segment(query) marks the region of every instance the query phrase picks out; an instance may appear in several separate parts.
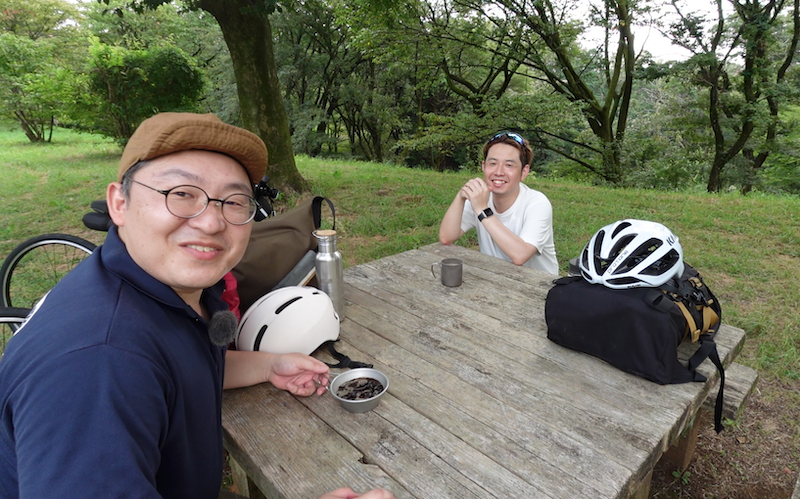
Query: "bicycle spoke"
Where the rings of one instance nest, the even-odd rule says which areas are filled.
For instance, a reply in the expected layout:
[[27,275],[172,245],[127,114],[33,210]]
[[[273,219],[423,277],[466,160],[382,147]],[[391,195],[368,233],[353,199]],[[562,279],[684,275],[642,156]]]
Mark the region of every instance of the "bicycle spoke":
[[92,252],[94,244],[72,236],[53,234],[38,237],[21,244],[18,250],[10,255],[3,267],[3,304],[12,306],[31,307],[59,281]]

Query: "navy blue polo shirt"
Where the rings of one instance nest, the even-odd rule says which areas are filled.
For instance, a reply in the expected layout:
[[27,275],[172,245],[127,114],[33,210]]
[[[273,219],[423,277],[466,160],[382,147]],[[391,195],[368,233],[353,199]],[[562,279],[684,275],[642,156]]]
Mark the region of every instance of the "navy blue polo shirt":
[[[220,488],[222,467],[221,401],[225,348],[210,343],[206,322],[171,289],[136,266],[113,227],[105,243],[58,284],[9,343],[0,362],[0,495],[3,499],[84,497],[167,498],[216,499]],[[226,308],[217,288],[204,290],[203,301],[210,313]]]

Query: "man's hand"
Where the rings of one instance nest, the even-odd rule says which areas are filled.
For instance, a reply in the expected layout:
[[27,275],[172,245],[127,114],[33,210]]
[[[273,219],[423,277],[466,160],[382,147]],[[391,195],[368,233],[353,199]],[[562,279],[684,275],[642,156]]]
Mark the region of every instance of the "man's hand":
[[491,186],[486,184],[484,180],[480,178],[473,178],[467,182],[461,190],[460,194],[464,199],[469,200],[474,211],[477,214],[486,209],[488,206],[489,195],[491,191]]
[[229,349],[226,354],[224,382],[224,389],[240,388],[270,381],[276,387],[301,396],[307,396],[317,392],[321,395],[325,390],[328,380],[329,367],[324,363],[302,353],[278,354],[256,351],[238,351]]
[[326,364],[312,357],[298,353],[273,355],[266,380],[278,388],[299,396],[308,396],[316,393],[321,395],[325,392],[328,379],[329,368]]
[[357,494],[352,489],[345,487],[328,493],[320,497],[319,499],[394,499],[394,495],[386,489],[375,489],[362,495]]

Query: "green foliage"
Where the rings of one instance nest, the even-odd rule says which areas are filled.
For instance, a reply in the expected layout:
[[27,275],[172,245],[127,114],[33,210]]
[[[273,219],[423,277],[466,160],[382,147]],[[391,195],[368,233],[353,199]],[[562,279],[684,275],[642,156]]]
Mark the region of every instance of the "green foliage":
[[11,33],[32,40],[55,37],[60,38],[67,36],[75,29],[73,21],[79,18],[78,10],[73,3],[62,0],[4,0],[0,9],[0,32]]
[[[296,0],[254,2],[257,16],[270,12],[283,101],[289,115],[294,151],[314,156],[365,158],[443,171],[475,171],[480,161],[480,146],[486,138],[501,129],[520,130],[535,146],[533,170],[538,177],[557,177],[601,185],[606,174],[605,155],[615,153],[622,186],[694,192],[708,180],[715,151],[709,116],[708,69],[720,64],[728,81],[720,87],[720,124],[725,145],[732,144],[747,115],[755,128],[740,153],[727,160],[720,176],[721,189],[749,189],[772,193],[800,194],[797,123],[800,73],[795,60],[780,83],[774,79],[782,47],[788,46],[792,32],[791,19],[779,15],[770,21],[749,10],[726,20],[726,30],[716,51],[701,51],[697,39],[708,25],[695,13],[687,14],[684,25],[668,27],[678,41],[698,50],[689,61],[657,63],[645,55],[635,60],[636,79],[626,128],[615,135],[613,121],[601,126],[607,138],[600,139],[588,118],[606,103],[621,104],[619,81],[615,93],[608,93],[614,66],[606,65],[603,41],[591,47],[583,31],[591,25],[616,30],[616,23],[600,3],[587,2],[587,19],[543,18],[538,11],[525,16],[500,15],[511,2],[486,2],[494,6],[479,13],[475,2]],[[228,50],[217,21],[194,2],[180,4],[163,0],[112,0],[75,5],[65,0],[4,0],[0,17],[0,113],[23,124],[30,140],[48,141],[51,124],[103,132],[122,141],[141,118],[158,110],[187,109],[215,112],[228,122],[241,123],[237,87]],[[736,59],[724,60],[726,48],[741,42],[740,48],[758,48],[757,39],[769,51],[748,74]],[[582,83],[597,102],[567,92],[562,55],[571,62]],[[552,42],[528,22],[549,26],[561,43],[558,57],[547,44]],[[760,83],[754,99],[749,99],[742,82],[749,73]],[[653,3],[637,3],[633,22],[638,26]],[[765,105],[767,97],[777,99],[781,107],[776,118]],[[744,155],[769,152],[763,166]],[[186,93],[185,100],[154,88],[167,88]],[[538,4],[564,8],[568,3],[550,0]],[[198,93],[195,82],[200,73],[205,84]],[[90,54],[88,31],[96,37]],[[772,126],[775,133],[771,140],[765,134]]]
[[0,12],[0,115],[12,118],[20,124],[30,141],[49,141],[54,124],[68,122],[72,119],[73,105],[80,100],[85,80],[80,74],[80,67],[84,58],[81,51],[86,47],[85,39],[77,22],[81,19],[74,5],[61,0],[7,0]]
[[0,103],[0,112],[3,116],[17,120],[22,126],[31,141],[47,141],[47,131],[51,126],[55,117],[64,123],[70,120],[70,109],[78,94],[77,89],[81,87],[84,81],[81,75],[68,68],[61,67],[53,53],[59,49],[56,41],[49,39],[33,40],[8,33],[0,33]]
[[766,192],[800,194],[800,106],[790,104],[781,116],[784,127],[786,139],[780,142],[768,159],[764,167],[763,171],[759,172],[759,180],[762,187]]
[[143,50],[163,46],[175,46],[191,58],[197,69],[204,74],[205,85],[200,99],[204,110],[211,110],[226,122],[241,124],[238,105],[238,97],[230,54],[218,24],[208,12],[190,10],[167,3],[154,10],[149,8],[137,13],[126,0],[110,0],[104,4],[96,1],[88,4],[85,11],[87,28],[102,44],[122,47],[132,50]]
[[[596,229],[621,218],[645,218],[663,223],[679,235],[687,261],[698,268],[723,305],[724,322],[747,331],[747,341],[737,361],[756,368],[763,379],[800,379],[797,337],[800,333],[800,264],[800,198],[755,193],[744,198],[736,193],[709,195],[701,190],[677,192],[605,187],[529,176],[525,183],[547,195],[553,205],[556,249],[562,272],[566,272],[568,259],[576,257]],[[476,171],[443,172],[353,161],[332,161],[300,156],[296,164],[311,185],[313,193],[330,197],[336,205],[340,249],[348,266],[438,241],[438,223],[458,190]],[[104,235],[84,229],[80,221],[91,201],[103,196],[106,184],[114,180],[120,149],[111,139],[65,130],[50,145],[30,144],[18,130],[10,132],[0,129],[0,258],[26,238],[45,232],[68,232],[100,243]],[[478,247],[473,231],[457,243],[470,247]],[[787,413],[794,415],[798,409],[795,404]]]
[[686,470],[682,472],[678,470],[674,470],[672,473],[673,477],[674,477],[680,481],[682,485],[688,485],[689,481],[690,481],[691,473],[690,471]]
[[197,100],[203,90],[203,76],[191,59],[178,48],[165,46],[141,50],[133,50],[96,43],[92,48],[90,88],[99,101],[92,129],[121,143],[126,142],[140,122],[157,112],[178,111],[194,111],[198,109]]

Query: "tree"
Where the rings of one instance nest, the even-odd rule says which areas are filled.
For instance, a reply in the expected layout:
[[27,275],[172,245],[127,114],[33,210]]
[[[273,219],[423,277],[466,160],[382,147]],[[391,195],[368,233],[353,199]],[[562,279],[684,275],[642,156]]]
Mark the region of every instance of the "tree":
[[77,18],[77,11],[73,5],[62,0],[4,0],[0,15],[0,31],[15,34],[35,41],[43,37],[52,37],[60,30],[68,32],[71,28],[69,23]]
[[91,89],[97,97],[98,106],[90,112],[95,121],[92,129],[124,144],[140,123],[156,111],[196,111],[198,98],[203,88],[202,75],[187,56],[175,47],[155,47],[144,50],[132,50],[109,45],[97,44],[92,49]]
[[[600,161],[585,161],[575,154],[570,157],[612,184],[619,185],[624,177],[622,149],[633,90],[636,56],[634,52],[632,28],[639,4],[625,0],[609,0],[596,3],[545,0],[529,1],[508,0],[490,1],[468,0],[452,0],[453,4],[482,16],[499,27],[508,28],[510,20],[519,23],[517,29],[528,35],[520,39],[527,47],[519,61],[532,70],[528,76],[544,83],[569,101],[578,104],[593,135],[594,142],[576,141],[552,133],[540,136],[541,145],[560,153],[567,153],[563,146],[579,147],[594,154]],[[588,10],[590,21],[602,29],[603,40],[588,61],[576,41],[586,27],[576,20],[575,11]],[[487,41],[499,47],[513,48],[506,39],[495,36]],[[598,72],[586,70],[593,66]]]
[[[519,74],[520,60],[525,58],[526,45],[518,42],[523,36],[517,25],[496,26],[482,17],[457,9],[451,3],[429,2],[406,2],[378,7],[371,0],[342,2],[337,11],[353,32],[348,46],[358,48],[369,63],[360,68],[378,67],[377,79],[369,72],[362,73],[361,82],[377,82],[358,94],[380,94],[384,103],[387,99],[400,111],[394,125],[396,145],[394,150],[401,151],[405,163],[413,166],[426,164],[437,169],[458,168],[473,161],[476,144],[517,118],[518,112],[505,117],[505,121],[496,121],[489,107],[508,92],[525,92],[527,85]],[[487,41],[497,38],[505,43],[500,44]],[[376,108],[367,102],[367,110]]]
[[[274,55],[272,29],[269,16],[276,8],[278,0],[190,0],[187,4],[190,9],[201,9],[211,14],[218,22],[229,50],[236,80],[243,126],[260,136],[266,144],[269,152],[269,162],[266,173],[272,178],[272,184],[282,190],[300,192],[308,190],[308,186],[296,168],[292,147],[287,115],[283,103]],[[129,5],[141,12],[146,8],[155,9],[171,0],[133,0]],[[110,0],[97,0],[107,4]]]
[[154,10],[147,10],[138,14],[128,7],[127,0],[110,0],[108,5],[96,3],[85,4],[84,12],[86,28],[103,44],[122,47],[129,50],[144,50],[157,47],[171,46],[179,49],[194,61],[194,65],[204,73],[205,85],[199,106],[205,110],[211,110],[226,122],[241,125],[236,86],[229,54],[217,21],[208,13],[201,10],[189,11],[172,4],[165,4]]
[[[307,0],[302,2],[291,2],[287,4],[289,8],[275,21],[276,57],[281,61],[279,72],[282,86],[285,90],[285,100],[289,114],[294,147],[301,152],[315,156],[321,153],[324,144],[331,150],[336,150],[340,130],[342,98],[347,86],[348,76],[354,73],[366,60],[360,51],[353,47],[349,26],[343,24],[327,1]],[[351,150],[356,150],[356,145],[351,143]]]
[[701,13],[685,11],[677,2],[673,3],[678,19],[667,32],[675,43],[691,51],[695,55],[686,63],[695,73],[694,83],[708,90],[708,119],[712,133],[714,152],[707,184],[708,192],[718,192],[723,186],[722,176],[725,166],[741,154],[751,173],[742,182],[742,193],[751,190],[754,172],[761,168],[774,147],[778,133],[780,111],[784,101],[786,76],[794,58],[800,34],[800,10],[795,0],[789,17],[791,26],[789,37],[781,42],[776,36],[782,26],[781,15],[790,7],[786,0],[729,0],[734,14],[727,19],[722,0],[715,0],[716,12],[711,18]]
[[75,68],[80,65],[85,42],[75,22],[80,17],[72,4],[59,0],[5,0],[0,16],[0,108],[4,114],[15,119],[31,142],[50,141],[57,116],[62,122],[69,119],[68,110],[84,80]]

